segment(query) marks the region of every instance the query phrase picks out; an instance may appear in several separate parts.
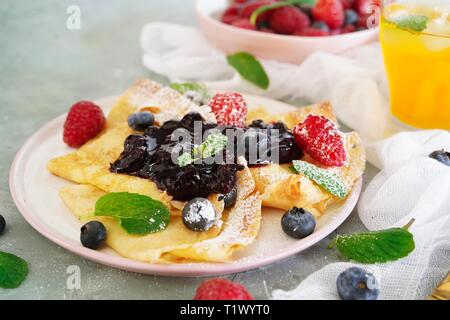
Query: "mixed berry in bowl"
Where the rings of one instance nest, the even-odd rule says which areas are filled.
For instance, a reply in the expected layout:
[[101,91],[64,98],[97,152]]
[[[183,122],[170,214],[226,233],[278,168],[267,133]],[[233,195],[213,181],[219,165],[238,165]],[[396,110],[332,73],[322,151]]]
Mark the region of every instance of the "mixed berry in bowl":
[[232,0],[229,6],[221,15],[221,21],[226,24],[239,28],[267,33],[297,36],[325,36],[342,34],[364,30],[374,27],[378,25],[378,16],[380,4],[380,0],[327,0],[303,1],[258,0]]

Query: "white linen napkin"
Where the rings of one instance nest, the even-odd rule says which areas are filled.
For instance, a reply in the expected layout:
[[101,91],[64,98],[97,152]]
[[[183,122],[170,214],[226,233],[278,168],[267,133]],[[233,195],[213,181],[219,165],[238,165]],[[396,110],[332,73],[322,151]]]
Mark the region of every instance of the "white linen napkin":
[[[434,287],[443,279],[450,269],[450,167],[428,157],[430,152],[443,148],[450,151],[450,132],[436,130],[400,133],[382,142],[369,146],[369,155],[382,171],[372,180],[358,202],[358,215],[368,230],[379,230],[404,226],[412,219],[417,219],[410,229],[414,236],[416,248],[408,257],[392,263],[359,266],[375,274],[380,283],[380,299],[423,299],[432,293]],[[336,289],[336,278],[342,271],[355,264],[345,263],[333,263],[312,274],[292,291],[274,290],[273,299],[339,299]]]
[[235,70],[228,65],[225,55],[210,45],[197,28],[174,24],[153,22],[146,25],[141,32],[141,45],[144,51],[143,62],[146,67],[155,72],[166,76],[172,81],[197,81],[206,82],[211,88],[221,90],[234,90],[251,94],[268,96],[277,99],[296,99],[303,98],[314,102],[330,100],[338,117],[344,123],[360,133],[365,141],[372,142],[384,138],[387,122],[387,87],[379,44],[373,44],[355,49],[341,56],[320,52],[313,55],[300,65],[295,65],[265,60],[261,61],[269,76],[271,84],[266,92],[241,79]]
[[[200,81],[217,90],[234,90],[252,94],[263,95],[278,99],[293,99],[304,98],[311,101],[330,100],[339,119],[353,129],[358,131],[368,145],[368,159],[381,170],[361,196],[358,207],[358,213],[365,226],[370,230],[376,230],[405,225],[412,217],[417,220],[410,230],[415,235],[416,249],[410,256],[397,262],[363,267],[375,273],[381,284],[380,299],[417,299],[426,297],[450,269],[450,168],[426,157],[432,151],[444,148],[450,151],[450,133],[443,131],[424,131],[401,133],[383,141],[388,124],[387,101],[388,97],[386,80],[379,45],[375,44],[353,49],[341,56],[317,52],[300,65],[286,64],[274,61],[262,61],[271,81],[270,88],[266,91],[260,90],[244,80],[228,65],[224,54],[211,46],[198,30],[192,27],[155,22],[144,26],[141,35],[141,45],[144,51],[143,62],[146,67],[153,71],[166,76],[172,81]],[[273,299],[338,299],[335,283],[337,275],[352,264],[346,263],[334,263],[312,274],[295,289],[289,292],[277,290],[273,291]]]

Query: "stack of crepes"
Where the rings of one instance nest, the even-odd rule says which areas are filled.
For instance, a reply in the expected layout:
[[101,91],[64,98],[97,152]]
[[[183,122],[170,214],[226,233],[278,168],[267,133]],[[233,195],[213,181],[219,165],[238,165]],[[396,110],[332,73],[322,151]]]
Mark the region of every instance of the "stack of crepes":
[[[252,243],[258,235],[262,216],[262,206],[272,207],[287,210],[295,206],[310,210],[318,219],[329,205],[343,200],[333,196],[305,176],[293,172],[288,165],[275,164],[245,169],[237,173],[237,202],[232,208],[225,210],[219,194],[210,195],[209,199],[213,204],[221,220],[214,227],[205,232],[194,232],[185,227],[181,218],[181,211],[184,206],[183,202],[173,200],[165,191],[159,189],[151,180],[110,172],[110,166],[119,156],[123,150],[125,139],[133,132],[126,123],[129,115],[142,109],[150,109],[155,115],[156,124],[161,124],[168,120],[179,120],[189,112],[199,112],[206,121],[215,122],[215,117],[208,106],[199,106],[177,92],[171,89],[149,80],[140,80],[118,99],[107,118],[107,123],[102,133],[74,152],[51,160],[48,165],[48,170],[53,174],[76,183],[60,189],[60,196],[69,209],[82,221],[98,220],[104,224],[108,232],[107,245],[126,258],[153,263],[224,262],[233,261],[233,252]],[[148,196],[163,203],[169,208],[171,216],[169,225],[164,231],[146,235],[132,235],[127,233],[114,218],[93,216],[96,202],[100,197],[113,192],[130,192]],[[356,180],[363,174],[365,163],[365,153],[357,132],[343,134],[349,162],[343,167],[327,169],[340,176],[350,192]],[[272,114],[260,106],[250,106],[247,121],[261,119],[269,122],[281,120],[291,129],[310,114],[322,115],[337,123],[331,107],[327,102],[282,114]],[[314,162],[306,156],[301,160]],[[244,159],[240,159],[241,164],[246,164]]]

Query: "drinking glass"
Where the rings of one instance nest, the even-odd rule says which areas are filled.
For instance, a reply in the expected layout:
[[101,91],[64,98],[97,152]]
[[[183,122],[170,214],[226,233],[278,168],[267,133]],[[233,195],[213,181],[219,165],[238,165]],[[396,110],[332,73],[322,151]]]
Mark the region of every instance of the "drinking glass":
[[450,0],[383,0],[380,27],[380,39],[389,85],[391,114],[400,122],[416,128],[429,129],[443,129],[450,130]]

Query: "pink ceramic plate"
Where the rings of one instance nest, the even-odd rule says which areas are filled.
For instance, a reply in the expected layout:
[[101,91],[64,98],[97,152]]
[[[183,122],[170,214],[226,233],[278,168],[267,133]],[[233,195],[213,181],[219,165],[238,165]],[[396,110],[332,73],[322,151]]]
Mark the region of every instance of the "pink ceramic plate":
[[[280,222],[282,212],[268,208],[263,208],[263,218],[261,230],[256,241],[244,250],[236,253],[235,261],[231,263],[206,263],[172,264],[165,265],[144,263],[124,258],[108,248],[98,251],[90,250],[80,245],[79,238],[79,231],[82,224],[74,217],[64,205],[58,195],[58,189],[70,183],[52,175],[46,170],[46,164],[50,158],[66,154],[72,150],[62,142],[62,130],[65,114],[48,123],[34,134],[19,151],[13,163],[10,173],[10,187],[13,198],[19,210],[30,225],[48,239],[74,253],[93,261],[119,269],[148,274],[171,276],[205,276],[229,274],[248,270],[263,266],[285,258],[297,253],[313,245],[331,233],[349,216],[356,204],[361,190],[361,178],[357,183],[353,191],[342,206],[329,208],[326,213],[318,222],[315,233],[303,240],[295,240],[287,237],[281,229]],[[263,105],[276,112],[290,111],[293,107],[273,100],[258,97],[246,96],[249,105],[254,107]],[[97,101],[105,109],[105,113],[109,111],[115,99],[110,98]]]
[[340,53],[351,48],[372,42],[378,40],[378,28],[344,34],[340,35],[319,37],[308,37],[273,34],[242,29],[225,24],[220,22],[218,18],[228,5],[228,0],[197,0],[196,6],[197,18],[199,26],[206,38],[216,47],[229,54],[241,51],[249,52],[260,58],[296,64],[303,62],[308,56],[315,52],[320,51],[331,53]]

